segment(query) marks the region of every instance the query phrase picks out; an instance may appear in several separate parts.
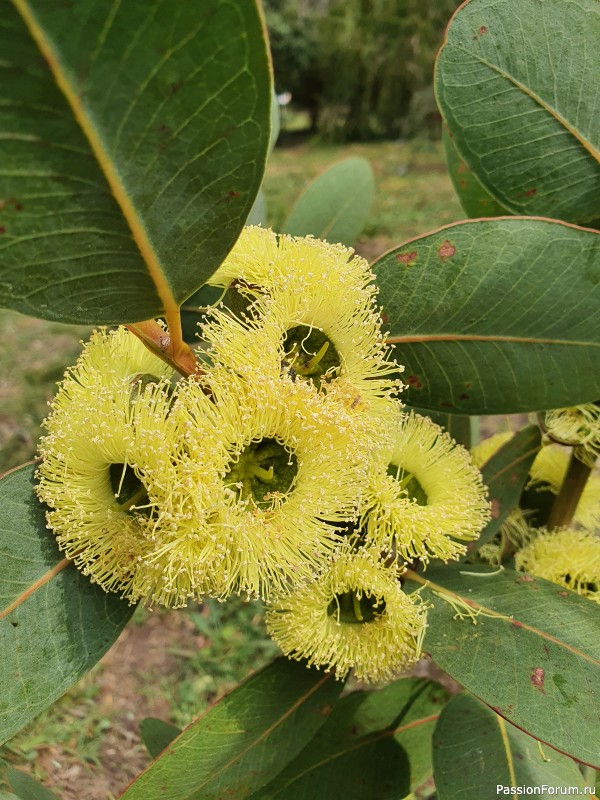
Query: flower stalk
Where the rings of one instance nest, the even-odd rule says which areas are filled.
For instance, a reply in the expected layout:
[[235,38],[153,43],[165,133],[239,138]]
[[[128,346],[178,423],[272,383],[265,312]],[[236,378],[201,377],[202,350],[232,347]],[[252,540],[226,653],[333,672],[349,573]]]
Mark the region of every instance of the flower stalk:
[[592,466],[585,465],[572,450],[570,459],[566,474],[559,492],[553,504],[548,521],[548,530],[570,526],[579,502],[592,471]]

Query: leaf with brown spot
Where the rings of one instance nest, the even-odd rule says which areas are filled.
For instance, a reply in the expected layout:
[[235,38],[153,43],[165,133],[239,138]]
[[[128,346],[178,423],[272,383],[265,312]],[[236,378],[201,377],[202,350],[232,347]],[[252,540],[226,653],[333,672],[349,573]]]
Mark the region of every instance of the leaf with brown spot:
[[600,102],[600,4],[595,0],[471,0],[463,3],[452,17],[436,61],[435,88],[439,109],[453,135],[453,144],[488,192],[515,214],[538,215],[582,223],[598,220],[600,188],[600,128],[597,115]]
[[443,259],[451,257],[456,253],[456,249],[450,241],[446,239],[438,249],[438,253],[439,257]]
[[[408,571],[406,589],[421,587],[422,598],[434,605],[429,612],[424,648],[439,666],[467,689],[515,725],[558,750],[596,768],[600,765],[600,618],[597,604],[572,592],[566,597],[558,597],[556,585],[538,578],[532,582],[520,580],[523,576],[507,568],[498,574],[489,568],[470,565],[453,565],[428,569],[424,576]],[[539,685],[543,679],[543,692],[532,684],[532,675]],[[467,604],[475,616],[471,620],[464,610]],[[462,607],[462,617],[457,615],[457,609]]]
[[92,583],[59,553],[52,533],[46,527],[44,509],[33,493],[33,476],[36,465],[27,465],[7,473],[0,481],[0,504],[2,508],[2,521],[0,525],[0,684],[0,743],[3,743],[68,690],[100,659],[118,637],[134,609],[116,595],[107,593]]
[[[379,298],[389,319],[386,324],[396,360],[405,367],[404,375],[420,375],[423,386],[418,391],[409,385],[402,398],[408,405],[469,415],[525,412],[592,402],[600,396],[600,327],[597,323],[600,300],[600,236],[597,232],[552,220],[506,217],[497,219],[462,221],[420,236],[384,254],[372,265],[380,289]],[[439,252],[450,241],[456,252],[441,265]]]
[[3,76],[0,101],[0,175],[4,194],[28,198],[23,213],[5,209],[7,231],[0,261],[0,304],[27,314],[70,323],[110,324],[142,321],[165,314],[170,328],[176,328],[178,307],[215,271],[239,236],[261,183],[269,140],[271,88],[269,60],[261,9],[255,0],[214,0],[177,4],[159,0],[51,2],[44,0],[15,0],[3,3],[0,28]]

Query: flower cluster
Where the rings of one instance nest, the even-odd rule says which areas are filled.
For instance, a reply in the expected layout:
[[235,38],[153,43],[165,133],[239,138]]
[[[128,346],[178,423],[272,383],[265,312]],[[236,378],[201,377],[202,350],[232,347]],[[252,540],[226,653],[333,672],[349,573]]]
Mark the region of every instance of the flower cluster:
[[267,628],[287,656],[345,675],[351,667],[362,680],[386,680],[418,658],[426,624],[426,608],[418,594],[403,591],[402,576],[408,562],[458,558],[490,518],[485,488],[469,454],[428,418],[404,411],[398,399],[401,368],[389,358],[378,312],[373,277],[365,261],[346,248],[316,240],[279,236],[260,228],[247,228],[211,282],[224,288],[223,301],[207,315],[201,330],[203,374],[176,381],[172,371],[124,329],[95,332],[75,367],[68,372],[52,405],[41,447],[38,494],[48,506],[48,521],[61,547],[94,582],[131,600],[176,607],[206,596],[224,599],[235,592],[267,602]]
[[[533,511],[527,509],[528,497],[523,497],[525,508],[516,507],[504,521],[499,535],[492,541],[481,546],[478,551],[481,558],[494,566],[500,565],[503,555],[507,550],[514,553],[516,568],[558,584],[600,603],[600,476],[591,473],[586,483],[574,513],[571,527],[548,531]],[[559,493],[569,466],[569,451],[557,444],[546,444],[538,453],[531,467],[524,494],[532,493],[535,504],[543,508],[546,501]],[[512,438],[512,434],[508,432],[491,436],[473,448],[472,454],[475,462],[480,466],[500,447]],[[576,411],[576,409],[565,409],[561,411]]]

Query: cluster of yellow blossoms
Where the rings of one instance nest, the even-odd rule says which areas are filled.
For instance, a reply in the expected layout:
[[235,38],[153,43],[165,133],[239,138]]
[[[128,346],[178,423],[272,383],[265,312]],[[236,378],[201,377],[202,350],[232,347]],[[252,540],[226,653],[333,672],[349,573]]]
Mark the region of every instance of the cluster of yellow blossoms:
[[[532,526],[528,511],[517,507],[508,516],[496,540],[479,548],[479,555],[494,566],[500,565],[503,550],[507,547],[515,553],[515,565],[517,569],[558,584],[600,604],[600,476],[592,472],[587,481],[574,514],[571,527],[550,531]],[[547,444],[540,450],[531,467],[526,490],[552,497],[559,493],[569,466],[569,451],[557,444]],[[472,449],[472,454],[476,464],[482,466],[494,452],[513,437],[511,432],[495,434]],[[574,418],[578,408],[546,412],[546,419]],[[586,416],[589,408],[580,406]]]
[[267,628],[286,655],[335,671],[342,678],[352,667],[360,680],[386,680],[418,658],[426,623],[426,608],[417,593],[404,593],[400,579],[408,561],[451,560],[465,552],[465,542],[476,539],[490,515],[484,486],[469,454],[429,419],[403,411],[398,398],[400,366],[389,360],[376,303],[376,290],[367,263],[346,248],[316,240],[279,236],[261,228],[248,228],[210,283],[224,288],[223,302],[209,312],[201,330],[203,375],[175,381],[172,371],[125,329],[96,332],[61,385],[46,423],[48,434],[42,439],[38,494],[49,507],[48,522],[64,552],[96,583],[131,600],[176,607],[206,596],[223,599],[236,592],[267,602]]

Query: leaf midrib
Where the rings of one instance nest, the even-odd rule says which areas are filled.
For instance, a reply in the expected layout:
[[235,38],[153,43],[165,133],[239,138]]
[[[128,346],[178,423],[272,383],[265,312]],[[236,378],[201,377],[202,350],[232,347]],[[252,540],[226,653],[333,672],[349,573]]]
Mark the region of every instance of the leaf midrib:
[[[305,692],[283,713],[279,716],[277,720],[256,737],[241,751],[199,783],[187,790],[186,795],[182,796],[182,800],[193,800],[199,790],[216,780],[224,771],[230,768],[250,752],[263,740],[267,737],[328,681],[332,679],[333,673],[326,673],[318,682]],[[151,766],[139,775],[126,790],[122,797],[127,798],[129,790],[137,788],[136,784],[145,776],[152,767]]]
[[65,72],[58,57],[26,0],[11,0],[22,18],[38,48],[50,67],[57,85],[67,101],[88,143],[117,203],[131,231],[163,307],[168,321],[178,317],[178,305],[163,270],[158,257],[138,216],[134,205],[105,149],[93,123]]
[[518,343],[537,345],[563,345],[589,348],[591,347],[600,348],[600,342],[590,342],[575,340],[501,335],[480,335],[445,333],[439,334],[427,334],[400,336],[390,336],[385,340],[389,344],[409,344],[433,341],[470,341]]
[[487,67],[510,82],[533,100],[542,108],[550,114],[567,132],[571,134],[596,161],[600,163],[600,152],[570,123],[555,109],[529,88],[515,77],[503,69],[499,66],[494,64],[476,53],[461,45],[453,43],[451,46],[474,58],[482,65]]
[[71,563],[70,559],[64,558],[47,571],[24,591],[9,605],[4,609],[0,611],[0,620],[5,618],[43,586],[48,583]]

